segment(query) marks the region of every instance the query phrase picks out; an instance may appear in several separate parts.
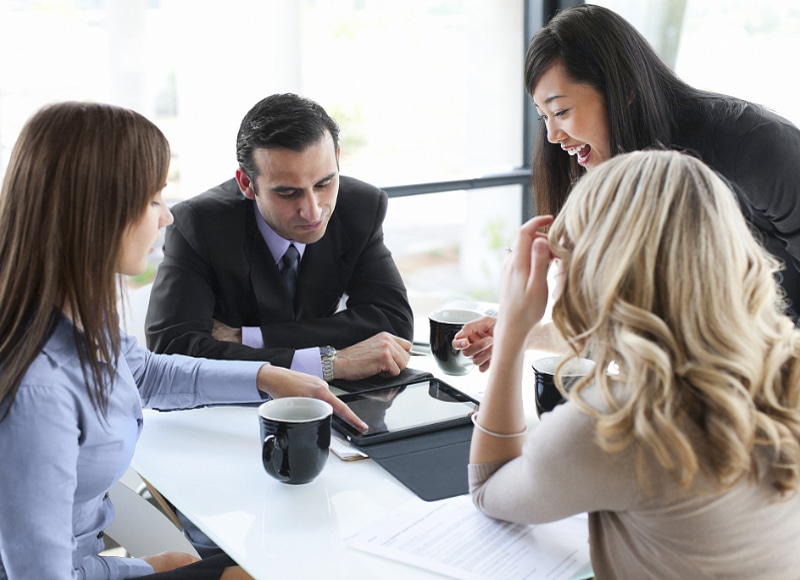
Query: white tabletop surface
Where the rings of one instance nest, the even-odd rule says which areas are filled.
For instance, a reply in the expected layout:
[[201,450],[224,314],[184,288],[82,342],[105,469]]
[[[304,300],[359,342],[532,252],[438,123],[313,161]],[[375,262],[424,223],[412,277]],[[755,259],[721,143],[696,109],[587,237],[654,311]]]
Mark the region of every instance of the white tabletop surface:
[[[344,539],[406,503],[423,501],[371,460],[342,461],[332,453],[322,474],[310,484],[294,486],[281,483],[269,477],[261,466],[259,426],[256,407],[219,407],[164,413],[145,410],[145,425],[132,466],[255,578],[324,578],[328,579],[417,578],[442,578],[437,574],[345,546]],[[431,371],[440,378],[479,400],[487,377],[474,368],[468,375],[459,377],[443,375],[431,357],[414,356],[410,366]],[[526,361],[524,379],[526,415],[536,422],[533,394],[533,372]],[[525,361],[534,360],[539,353],[529,351]]]

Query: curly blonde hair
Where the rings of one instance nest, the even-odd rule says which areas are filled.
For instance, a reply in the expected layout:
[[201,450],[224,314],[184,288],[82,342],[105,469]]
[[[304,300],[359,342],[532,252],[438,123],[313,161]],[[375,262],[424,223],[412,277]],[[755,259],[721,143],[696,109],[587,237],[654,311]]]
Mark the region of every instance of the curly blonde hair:
[[[597,441],[605,451],[616,452],[636,443],[640,478],[644,478],[643,454],[648,452],[686,489],[700,470],[720,489],[728,489],[745,477],[758,480],[757,453],[767,452],[771,462],[766,474],[781,494],[800,489],[800,334],[784,312],[784,301],[774,277],[779,265],[753,237],[729,188],[712,170],[696,159],[682,153],[666,151],[640,151],[616,156],[579,180],[548,234],[554,254],[563,260],[567,274],[563,291],[553,308],[553,322],[570,343],[576,356],[588,356],[596,362],[595,373],[573,387],[569,399],[597,420]],[[590,384],[596,385],[608,409],[599,410],[586,403],[579,393]],[[606,371],[616,365],[618,374]]]

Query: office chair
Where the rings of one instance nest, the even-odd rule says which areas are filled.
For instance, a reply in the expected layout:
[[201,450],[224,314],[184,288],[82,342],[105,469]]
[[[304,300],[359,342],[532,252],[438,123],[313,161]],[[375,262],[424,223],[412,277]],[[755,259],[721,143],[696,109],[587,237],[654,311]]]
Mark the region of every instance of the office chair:
[[115,508],[115,519],[105,531],[106,535],[112,539],[134,557],[157,554],[166,551],[179,551],[199,556],[194,548],[171,519],[136,491],[120,481],[110,490],[110,498]]

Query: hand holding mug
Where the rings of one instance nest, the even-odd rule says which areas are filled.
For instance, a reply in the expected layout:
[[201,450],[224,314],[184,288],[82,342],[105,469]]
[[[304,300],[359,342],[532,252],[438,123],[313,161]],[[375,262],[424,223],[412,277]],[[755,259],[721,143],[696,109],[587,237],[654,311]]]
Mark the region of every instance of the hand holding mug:
[[477,319],[467,322],[463,327],[454,337],[452,344],[453,348],[461,351],[466,356],[472,359],[473,364],[478,367],[481,373],[489,369],[492,353],[494,329],[497,319],[492,316],[484,316]]
[[430,327],[430,342],[432,354],[440,368],[444,373],[452,375],[462,375],[468,373],[473,368],[473,360],[461,350],[454,348],[454,337],[461,331],[465,324],[481,317],[479,313],[470,310],[451,308],[443,308],[429,315]]

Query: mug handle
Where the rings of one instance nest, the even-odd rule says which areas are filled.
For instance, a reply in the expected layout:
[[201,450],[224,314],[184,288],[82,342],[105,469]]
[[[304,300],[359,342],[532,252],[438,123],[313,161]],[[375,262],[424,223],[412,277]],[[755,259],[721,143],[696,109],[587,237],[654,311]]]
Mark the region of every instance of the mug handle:
[[272,434],[268,434],[264,439],[262,447],[262,461],[264,468],[274,475],[278,480],[284,482],[289,480],[291,476],[289,472],[288,467],[284,469],[275,469],[273,465],[273,456],[275,448],[276,439],[276,435]]

